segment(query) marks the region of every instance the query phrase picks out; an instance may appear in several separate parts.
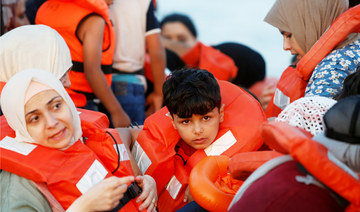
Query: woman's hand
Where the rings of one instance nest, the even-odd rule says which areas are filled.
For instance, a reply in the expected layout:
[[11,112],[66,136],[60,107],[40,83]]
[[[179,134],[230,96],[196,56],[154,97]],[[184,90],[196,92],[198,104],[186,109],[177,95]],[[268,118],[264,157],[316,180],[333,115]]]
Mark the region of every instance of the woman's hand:
[[95,211],[105,211],[110,210],[114,208],[118,205],[120,200],[124,195],[127,189],[127,185],[135,180],[133,176],[124,177],[120,178],[116,177],[110,177],[101,181],[95,185],[86,192],[81,196],[68,208],[67,212],[76,211],[92,212]]
[[140,205],[139,210],[143,210],[146,209],[151,212],[155,212],[157,211],[156,207],[158,198],[157,193],[156,183],[154,179],[150,176],[149,175],[145,175],[143,176],[138,176],[134,179],[142,189],[143,190],[141,194],[136,200],[136,202],[144,202]]

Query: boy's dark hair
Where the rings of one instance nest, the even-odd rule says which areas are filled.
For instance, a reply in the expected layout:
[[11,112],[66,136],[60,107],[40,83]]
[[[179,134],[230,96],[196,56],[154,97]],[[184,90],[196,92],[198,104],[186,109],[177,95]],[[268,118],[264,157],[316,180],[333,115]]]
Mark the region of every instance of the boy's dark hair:
[[205,70],[190,68],[183,69],[177,70],[172,73],[163,84],[163,88],[164,104],[168,109],[171,115],[175,114],[182,118],[190,118],[193,114],[204,115],[211,111],[216,107],[220,110],[221,102],[220,88],[214,76],[209,72]]
[[186,26],[186,27],[196,39],[197,35],[197,32],[192,20],[187,16],[183,14],[177,13],[172,13],[174,14],[167,15],[160,23],[160,28],[162,28],[164,24],[171,22],[179,22]]

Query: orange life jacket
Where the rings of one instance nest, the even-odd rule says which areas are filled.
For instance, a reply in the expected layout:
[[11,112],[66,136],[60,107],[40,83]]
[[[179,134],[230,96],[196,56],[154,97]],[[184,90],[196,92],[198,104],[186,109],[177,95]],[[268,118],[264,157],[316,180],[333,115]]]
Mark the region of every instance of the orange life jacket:
[[167,108],[163,108],[145,120],[144,127],[138,137],[132,150],[134,157],[143,173],[151,175],[156,180],[159,197],[158,206],[160,211],[172,211],[184,205],[183,200],[185,190],[187,186],[191,169],[203,158],[210,155],[224,155],[231,156],[239,152],[244,152],[257,150],[263,143],[260,134],[260,130],[261,126],[266,120],[265,116],[258,101],[242,89],[231,83],[219,80],[220,89],[222,100],[222,104],[225,104],[224,116],[224,120],[220,125],[218,134],[214,141],[210,146],[203,150],[198,150],[192,154],[185,165],[181,158],[176,155],[175,148],[181,138],[178,131],[174,129],[168,114]]
[[265,112],[267,117],[275,117],[290,103],[304,96],[306,87],[314,69],[319,62],[320,62],[338,45],[351,33],[356,32],[360,32],[360,4],[348,10],[342,14],[332,23],[330,27],[304,56],[298,63],[296,69],[290,66],[284,71],[277,84],[277,88],[274,95]]
[[[48,0],[40,7],[37,13],[35,22],[38,24],[44,24],[56,29],[64,39],[69,47],[73,63],[73,67],[69,74],[71,85],[70,89],[76,91],[88,93],[93,93],[93,91],[86,79],[84,72],[83,48],[82,43],[77,36],[77,31],[81,23],[89,16],[95,14],[100,15],[105,21],[105,28],[103,38],[102,54],[101,63],[101,68],[105,75],[108,84],[111,85],[112,75],[112,68],[113,56],[115,48],[115,36],[112,24],[109,18],[109,8],[103,0],[76,0],[72,1],[64,0]],[[78,108],[86,105],[86,98],[77,97],[83,95],[79,93],[69,93]]]
[[263,131],[262,133],[265,140],[271,140],[271,144],[277,144],[279,150],[286,154],[290,154],[293,159],[301,163],[306,169],[309,172],[317,179],[328,187],[351,203],[351,204],[347,209],[347,211],[360,211],[360,183],[359,176],[356,174],[332,155],[322,144],[312,140],[310,135],[305,133],[301,130],[281,122],[272,122],[264,124]]
[[[58,201],[65,210],[71,205],[73,201],[95,184],[101,180],[112,175],[120,177],[134,175],[127,153],[116,130],[111,131],[111,137],[106,131],[93,126],[92,124],[83,122],[82,124],[84,143],[80,141],[75,142],[72,146],[63,151],[32,144],[22,142],[18,142],[14,139],[6,136],[0,143],[1,159],[0,168],[38,183],[45,183],[52,194]],[[122,210],[138,211],[134,200],[127,204]],[[117,152],[115,149],[119,149],[119,156]]]
[[238,69],[234,62],[232,58],[223,53],[216,49],[210,46],[205,45],[199,41],[194,47],[184,54],[181,58],[187,66],[193,67],[197,67],[207,70],[213,74],[217,79],[230,81],[236,77]]

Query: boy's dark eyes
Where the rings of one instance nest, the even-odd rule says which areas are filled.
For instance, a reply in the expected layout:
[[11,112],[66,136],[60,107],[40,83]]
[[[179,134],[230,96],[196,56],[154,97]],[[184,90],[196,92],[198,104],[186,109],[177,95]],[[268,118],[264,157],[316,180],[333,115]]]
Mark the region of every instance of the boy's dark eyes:
[[205,120],[209,120],[210,118],[210,116],[204,116],[203,119]]
[[191,121],[187,120],[182,120],[181,123],[183,124],[187,124]]

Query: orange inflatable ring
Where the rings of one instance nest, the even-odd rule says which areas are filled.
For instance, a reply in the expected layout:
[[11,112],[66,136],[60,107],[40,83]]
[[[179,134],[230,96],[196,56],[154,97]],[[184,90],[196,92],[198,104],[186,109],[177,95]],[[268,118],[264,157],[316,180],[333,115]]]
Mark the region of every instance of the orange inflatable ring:
[[207,210],[212,211],[226,211],[232,200],[234,196],[233,194],[226,193],[216,186],[215,183],[219,176],[227,175],[228,171],[229,156],[208,156],[202,160],[192,169],[189,180],[189,186],[190,192],[195,201],[201,206]]

